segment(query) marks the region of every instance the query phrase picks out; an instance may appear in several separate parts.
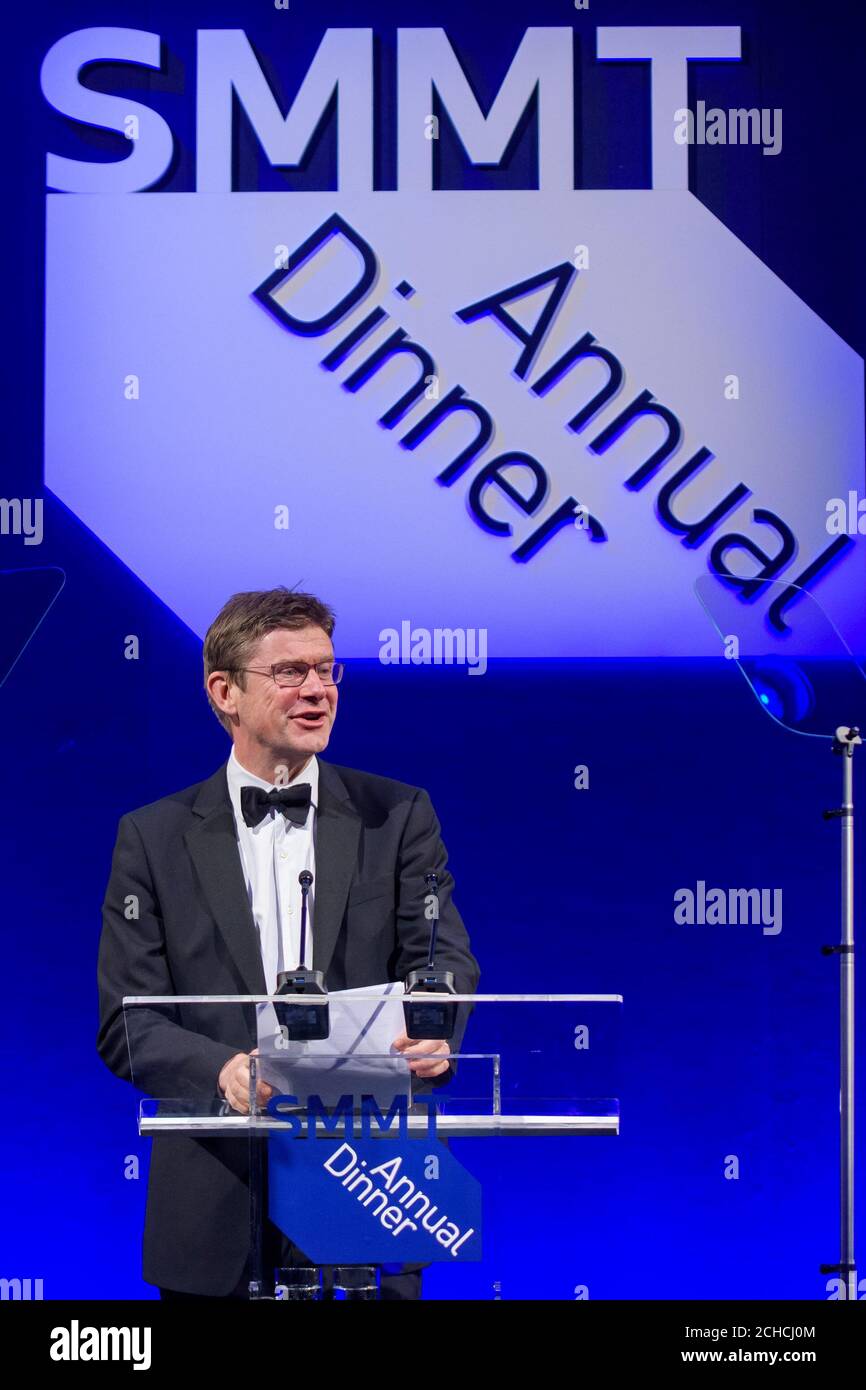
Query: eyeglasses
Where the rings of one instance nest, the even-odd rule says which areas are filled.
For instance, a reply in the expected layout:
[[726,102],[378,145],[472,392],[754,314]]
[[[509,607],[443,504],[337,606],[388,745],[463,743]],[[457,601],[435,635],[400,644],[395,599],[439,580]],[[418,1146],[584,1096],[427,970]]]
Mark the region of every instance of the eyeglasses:
[[320,681],[325,685],[336,685],[341,681],[345,668],[343,662],[327,661],[318,664],[314,667],[302,662],[290,663],[277,663],[267,668],[237,668],[238,670],[270,676],[279,687],[298,687],[303,685],[310,670],[315,669]]

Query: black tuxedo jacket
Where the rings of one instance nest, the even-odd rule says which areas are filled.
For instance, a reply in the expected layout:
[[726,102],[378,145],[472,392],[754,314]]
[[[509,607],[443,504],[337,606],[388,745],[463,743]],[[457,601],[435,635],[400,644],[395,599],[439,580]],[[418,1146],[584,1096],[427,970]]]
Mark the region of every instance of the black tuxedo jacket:
[[[266,990],[258,937],[247,895],[224,764],[210,778],[121,817],[104,904],[98,963],[99,1015],[97,1050],[111,1071],[153,1097],[218,1096],[218,1076],[226,1060],[257,1045],[254,1005],[225,1008],[180,1005],[136,1019],[132,1075],[122,1002],[127,995],[264,994]],[[394,780],[319,760],[313,967],[323,972],[329,991],[399,980],[426,962],[430,926],[424,915],[425,872],[438,873],[441,894],[436,964],[453,971],[458,992],[475,993],[480,971],[452,897],[453,884],[437,818],[426,791]],[[166,1135],[153,1138],[143,1248],[143,1277],[148,1282],[186,1292],[225,1295],[241,1280],[249,1249],[249,1156],[244,1140]],[[458,1052],[469,1006],[464,1006],[451,1048]]]

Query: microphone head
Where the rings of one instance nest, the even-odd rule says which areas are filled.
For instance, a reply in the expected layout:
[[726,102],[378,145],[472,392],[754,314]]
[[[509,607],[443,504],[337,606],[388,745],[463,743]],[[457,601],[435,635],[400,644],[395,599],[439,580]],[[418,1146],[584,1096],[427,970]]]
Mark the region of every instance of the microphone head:
[[303,870],[299,875],[298,882],[303,887],[310,887],[313,881],[313,874],[308,870]]
[[435,891],[438,887],[438,873],[430,871],[425,874],[425,883],[430,890]]

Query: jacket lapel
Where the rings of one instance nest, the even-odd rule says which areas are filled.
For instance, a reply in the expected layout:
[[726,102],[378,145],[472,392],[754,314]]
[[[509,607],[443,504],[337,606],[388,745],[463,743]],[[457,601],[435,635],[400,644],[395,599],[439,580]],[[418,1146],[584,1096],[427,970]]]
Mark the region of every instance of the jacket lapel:
[[[208,906],[236,964],[247,993],[263,995],[266,989],[258,937],[244,881],[224,763],[201,787],[192,807],[197,822],[183,837],[207,899]],[[319,802],[316,818],[315,843],[316,881],[314,893],[313,944],[313,967],[326,975],[337,941],[345,909],[347,895],[356,864],[361,819],[352,804],[346,787],[335,768],[319,759]]]
[[198,822],[185,834],[185,843],[195,866],[211,912],[240,973],[246,993],[265,994],[266,987],[257,931],[248,898],[242,869],[224,763],[212,777],[203,782],[192,808]]
[[316,818],[315,843],[316,879],[313,920],[313,968],[327,974],[341,928],[348,892],[357,862],[357,854],[362,819],[351,803],[348,790],[335,767],[319,759],[319,801]]

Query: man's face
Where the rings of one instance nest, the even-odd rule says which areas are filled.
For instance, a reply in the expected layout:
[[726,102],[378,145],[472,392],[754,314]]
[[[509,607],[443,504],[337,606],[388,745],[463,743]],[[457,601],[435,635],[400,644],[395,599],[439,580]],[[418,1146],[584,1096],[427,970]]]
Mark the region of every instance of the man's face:
[[[247,655],[244,665],[266,674],[245,672],[246,689],[230,684],[230,695],[235,701],[239,725],[234,732],[239,758],[242,753],[272,760],[275,765],[285,764],[291,769],[301,765],[312,755],[325,750],[336,714],[338,691],[335,684],[324,685],[314,667],[324,662],[334,662],[334,650],[328,634],[318,626],[308,626],[297,630],[281,629],[270,632]],[[302,663],[309,667],[303,686],[279,687],[269,674],[271,665]]]

